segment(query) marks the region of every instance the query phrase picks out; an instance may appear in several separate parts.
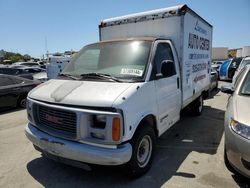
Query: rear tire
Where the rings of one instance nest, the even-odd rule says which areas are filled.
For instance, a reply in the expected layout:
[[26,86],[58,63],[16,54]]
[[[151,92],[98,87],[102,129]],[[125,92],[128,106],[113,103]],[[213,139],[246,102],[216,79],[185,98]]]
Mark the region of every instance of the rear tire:
[[134,136],[131,141],[132,149],[133,147],[132,155],[130,160],[126,165],[126,173],[130,176],[134,177],[138,177],[144,174],[150,169],[153,159],[155,147],[156,138],[154,130],[152,126],[145,124],[143,124],[136,132]]
[[202,114],[203,108],[203,97],[201,94],[191,105],[191,111],[194,116],[198,116]]
[[21,96],[18,101],[18,106],[22,108],[26,108],[26,96]]

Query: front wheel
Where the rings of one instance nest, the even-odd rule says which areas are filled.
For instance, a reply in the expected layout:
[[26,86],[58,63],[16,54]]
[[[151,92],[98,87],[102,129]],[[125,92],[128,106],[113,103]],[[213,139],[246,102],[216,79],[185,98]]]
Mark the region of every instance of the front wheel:
[[156,139],[155,133],[152,127],[147,125],[143,126],[138,129],[135,134],[132,140],[131,139],[131,144],[133,149],[132,156],[130,160],[126,165],[128,174],[133,177],[137,177],[142,175],[146,173],[149,169],[152,163],[153,159],[155,145]]

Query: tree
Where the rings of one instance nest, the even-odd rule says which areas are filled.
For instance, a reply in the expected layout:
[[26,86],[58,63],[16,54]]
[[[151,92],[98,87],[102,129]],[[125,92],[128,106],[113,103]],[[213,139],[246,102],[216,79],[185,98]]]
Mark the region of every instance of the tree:
[[31,58],[31,56],[27,54],[23,55],[24,62],[25,61],[29,61]]
[[28,61],[32,59],[32,58],[31,56],[27,54],[23,55],[19,54],[20,53],[8,52],[4,51],[4,58],[2,59],[9,60],[13,63],[21,61]]

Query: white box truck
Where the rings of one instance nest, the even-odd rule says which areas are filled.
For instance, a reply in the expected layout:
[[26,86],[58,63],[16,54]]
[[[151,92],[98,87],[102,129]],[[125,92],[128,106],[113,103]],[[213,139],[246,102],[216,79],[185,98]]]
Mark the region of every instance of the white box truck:
[[70,161],[75,165],[89,164],[110,165],[123,165],[127,168],[126,172],[135,176],[141,175],[149,169],[152,162],[155,146],[156,138],[160,136],[180,119],[180,113],[183,108],[189,106],[195,115],[200,115],[203,107],[203,99],[208,93],[210,82],[211,52],[212,36],[212,26],[184,4],[168,8],[135,14],[109,19],[102,21],[99,27],[100,33],[100,42],[85,46],[80,51],[65,68],[59,77],[40,85],[29,93],[27,101],[27,111],[29,122],[26,128],[26,136],[34,144],[35,148],[46,155],[62,161]]
[[67,55],[53,55],[48,57],[49,61],[48,65],[47,63],[47,69],[46,67],[47,73],[47,75],[48,79],[52,79],[57,77],[68,63],[70,62],[72,57],[69,55],[65,56]]

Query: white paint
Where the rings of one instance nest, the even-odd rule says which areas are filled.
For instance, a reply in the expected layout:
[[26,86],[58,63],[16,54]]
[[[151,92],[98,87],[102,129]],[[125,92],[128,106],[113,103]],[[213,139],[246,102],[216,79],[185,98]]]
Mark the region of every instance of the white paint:
[[57,56],[53,56],[48,58],[50,59],[48,66],[47,64],[47,73],[48,79],[53,79],[57,77],[68,63],[71,61],[71,57]]
[[[87,106],[102,107],[111,107],[116,98],[121,95],[124,91],[133,85],[135,83],[125,83],[103,82],[83,81],[55,80],[52,79],[44,84],[36,88],[29,93],[29,97],[39,100],[44,101],[63,104],[67,104]],[[62,95],[61,93],[60,97],[57,91],[58,89],[63,90],[63,89],[67,90],[67,91],[61,91]],[[72,84],[74,89],[68,86],[70,81]],[[69,89],[62,87],[66,84]],[[60,98],[60,100],[56,102],[55,98]],[[69,90],[72,92],[67,92]]]

